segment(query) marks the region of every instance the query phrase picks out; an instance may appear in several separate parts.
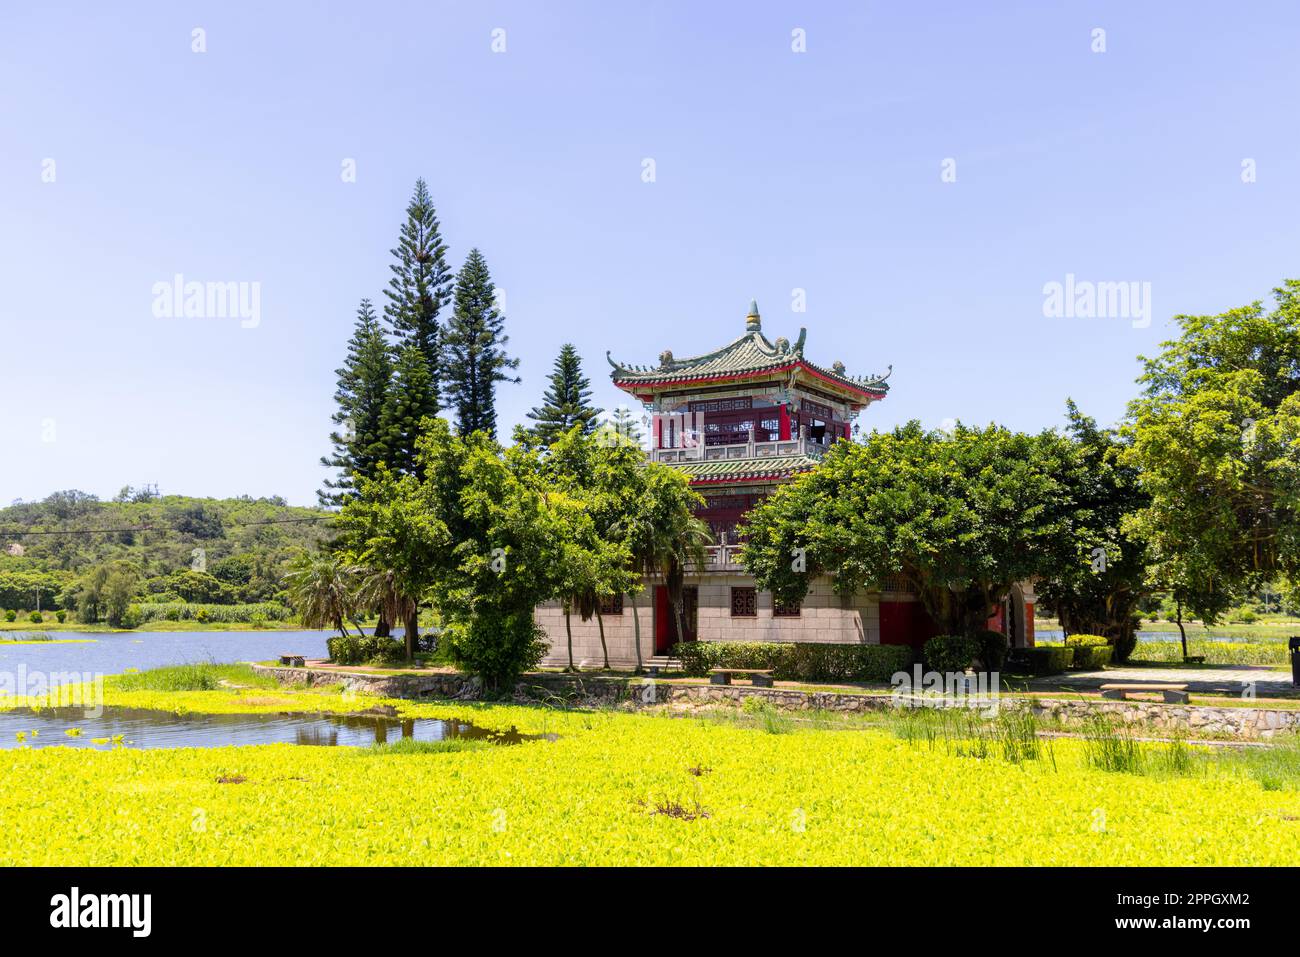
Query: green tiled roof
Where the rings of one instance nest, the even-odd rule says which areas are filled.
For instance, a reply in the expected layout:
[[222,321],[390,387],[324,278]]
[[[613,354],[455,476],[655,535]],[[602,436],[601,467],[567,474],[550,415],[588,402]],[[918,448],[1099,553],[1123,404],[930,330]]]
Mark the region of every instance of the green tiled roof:
[[737,481],[754,478],[783,477],[810,470],[818,464],[817,458],[804,454],[735,459],[725,459],[665,464],[686,474],[694,481]]
[[633,387],[640,383],[670,384],[674,382],[740,375],[750,375],[787,368],[796,363],[802,363],[828,379],[854,388],[883,393],[888,390],[887,376],[855,377],[811,363],[803,355],[807,329],[802,329],[794,346],[782,337],[772,344],[759,329],[753,329],[720,349],[703,355],[677,360],[668,351],[663,354],[658,367],[630,366],[617,363],[607,351],[607,359],[613,368],[611,376],[616,385]]

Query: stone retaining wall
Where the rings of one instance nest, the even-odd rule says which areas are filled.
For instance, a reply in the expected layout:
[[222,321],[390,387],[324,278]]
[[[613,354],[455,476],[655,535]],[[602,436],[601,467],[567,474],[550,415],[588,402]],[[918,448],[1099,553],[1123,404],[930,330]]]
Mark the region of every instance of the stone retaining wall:
[[[650,679],[534,673],[525,675],[515,688],[516,699],[581,705],[638,707],[660,705],[694,708],[741,705],[746,698],[758,697],[783,710],[820,710],[849,713],[885,710],[897,706],[890,696],[711,684],[687,685],[654,681]],[[1247,739],[1270,738],[1279,733],[1300,731],[1300,710],[1165,704],[1156,702],[1014,697],[1005,697],[987,706],[1006,708],[1032,708],[1036,716],[1076,725],[1101,712],[1119,722],[1161,731]],[[393,698],[477,699],[482,693],[477,681],[455,673],[389,675],[287,667],[253,666],[287,683],[316,687],[342,684],[347,690]]]

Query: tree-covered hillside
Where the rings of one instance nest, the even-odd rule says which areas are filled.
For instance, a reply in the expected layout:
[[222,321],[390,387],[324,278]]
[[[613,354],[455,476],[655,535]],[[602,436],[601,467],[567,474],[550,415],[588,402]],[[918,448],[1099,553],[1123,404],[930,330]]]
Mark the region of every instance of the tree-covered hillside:
[[[291,558],[304,549],[314,549],[331,536],[331,513],[315,508],[291,507],[279,498],[210,499],[158,494],[153,489],[125,489],[110,503],[79,491],[58,491],[39,502],[19,503],[0,509],[0,609],[36,609],[38,591],[41,609],[76,608],[85,602],[87,590],[104,586],[107,578],[133,603],[159,604],[173,602],[230,605],[276,601],[282,593],[281,579]],[[101,619],[92,596],[87,620]]]

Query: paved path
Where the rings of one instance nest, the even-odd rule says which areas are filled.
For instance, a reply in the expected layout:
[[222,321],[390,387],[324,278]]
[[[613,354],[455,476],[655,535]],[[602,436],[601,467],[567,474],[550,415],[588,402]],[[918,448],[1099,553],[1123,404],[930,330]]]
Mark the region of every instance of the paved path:
[[1292,683],[1290,673],[1256,666],[1242,665],[1192,669],[1162,668],[1110,668],[1099,671],[1077,672],[1041,679],[1055,686],[1067,686],[1093,689],[1104,683],[1142,683],[1153,682],[1186,684],[1191,692],[1216,692],[1240,695],[1248,684],[1253,683],[1256,697],[1295,696],[1300,692]]

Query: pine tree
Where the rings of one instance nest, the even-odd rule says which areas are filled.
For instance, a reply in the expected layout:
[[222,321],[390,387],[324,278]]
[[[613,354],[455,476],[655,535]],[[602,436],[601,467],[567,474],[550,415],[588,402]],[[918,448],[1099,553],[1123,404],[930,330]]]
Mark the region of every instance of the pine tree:
[[628,406],[620,405],[612,411],[609,424],[618,437],[636,445],[641,444],[643,437],[642,429],[635,414]]
[[504,318],[495,305],[495,289],[485,260],[478,249],[472,249],[457,277],[453,316],[443,333],[443,380],[446,405],[455,410],[458,431],[464,436],[479,430],[496,438],[495,386],[499,382],[519,383],[519,377],[507,375],[507,371],[518,368],[519,360],[508,357],[504,351],[510,337],[503,335]]
[[418,179],[406,211],[406,220],[400,231],[398,245],[391,252],[396,261],[389,266],[393,274],[385,291],[388,301],[383,311],[400,348],[407,343],[416,343],[423,354],[431,377],[430,381],[435,407],[438,403],[440,379],[440,313],[450,300],[452,293],[452,275],[445,258],[447,248],[440,234],[440,226],[425,180]]
[[538,422],[533,431],[540,444],[548,446],[576,424],[583,423],[583,434],[590,434],[596,426],[596,421],[602,410],[589,405],[591,392],[589,379],[582,375],[580,358],[572,344],[566,343],[562,347],[550,376],[550,386],[544,394],[542,406],[528,413],[528,417]]
[[334,451],[320,460],[323,465],[340,471],[338,479],[326,480],[317,497],[323,505],[340,505],[352,492],[362,479],[372,476],[377,464],[389,456],[383,432],[382,418],[392,384],[393,370],[388,346],[370,300],[363,298],[357,311],[357,319],[343,366],[336,370],[337,386],[334,397],[337,408],[331,419],[337,428],[329,437]]
[[383,439],[390,451],[388,464],[395,472],[418,474],[415,449],[422,419],[438,414],[430,370],[422,350],[416,342],[410,341],[398,348],[393,369],[393,381],[383,409],[381,428]]

